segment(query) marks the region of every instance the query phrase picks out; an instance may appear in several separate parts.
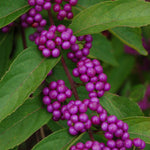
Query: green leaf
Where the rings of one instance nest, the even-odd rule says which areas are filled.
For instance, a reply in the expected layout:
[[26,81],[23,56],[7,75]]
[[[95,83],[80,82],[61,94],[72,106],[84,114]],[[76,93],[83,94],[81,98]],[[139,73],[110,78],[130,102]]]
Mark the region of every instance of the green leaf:
[[106,93],[100,100],[101,105],[105,108],[110,115],[114,115],[118,117],[118,119],[120,119],[131,116],[143,116],[143,114],[141,110],[138,105],[134,102],[129,100],[128,98],[115,95],[116,94]]
[[135,58],[133,56],[125,55],[121,57],[120,57],[118,61],[119,63],[120,64],[116,67],[115,67],[107,73],[108,78],[108,82],[111,84],[111,88],[110,91],[112,92],[116,92],[121,86],[126,79],[127,77],[131,72],[134,66],[135,62]]
[[142,1],[136,0],[137,1],[125,0],[126,1],[120,0],[115,1],[101,2],[90,7],[86,9],[81,12],[73,19],[72,23],[69,27],[73,29],[74,32],[76,36],[89,34],[96,33],[112,28],[121,26],[136,27],[144,26],[150,24],[150,3]]
[[69,150],[70,145],[74,144],[79,138],[81,138],[84,133],[79,136],[73,136],[68,133],[68,129],[64,129],[57,131],[45,138],[40,142],[36,145],[34,146],[32,150],[49,150],[47,149],[54,150]]
[[48,122],[51,117],[51,113],[50,115],[46,110],[47,109],[42,108],[41,98],[39,97],[37,97],[33,99],[28,99],[23,105],[12,114],[5,119],[0,123],[0,141],[1,149],[6,150],[15,147],[15,146],[20,144],[26,140],[29,137],[42,126]]
[[55,121],[51,119],[47,124],[47,125],[50,129],[50,130],[54,132],[61,129],[66,128],[68,127],[67,122],[68,121],[64,120]]
[[147,143],[150,144],[150,117],[128,117],[130,118],[126,118],[122,120],[125,121],[129,126],[129,131],[128,131],[130,135],[131,138],[136,138],[138,137],[142,139]]
[[10,23],[17,19],[17,18],[28,11],[31,7],[29,6],[27,1],[25,0],[13,0],[13,3],[12,0],[1,0],[0,3],[0,27],[1,29],[4,25],[5,26]]
[[74,7],[77,7],[79,9],[80,8],[81,9],[88,8],[88,7],[98,3],[100,2],[109,1],[107,0],[91,0],[93,1],[89,0],[78,0],[78,2],[76,6]]
[[120,58],[123,54],[124,56],[124,45],[119,39],[112,35],[111,39],[111,43],[113,48],[113,53],[116,59],[117,57],[117,59]]
[[144,37],[148,39],[150,38],[150,25],[142,27],[142,32]]
[[118,27],[116,28],[110,29],[109,31],[117,37],[125,44],[136,50],[138,52],[143,55],[147,55],[148,53],[144,48],[142,44],[142,35],[141,30],[140,28],[136,28],[122,27]]
[[0,101],[0,121],[2,120],[14,111],[21,105],[22,105],[31,93],[32,92],[40,85],[47,75],[50,70],[55,66],[60,59],[60,57],[56,59],[53,58],[49,59],[43,58],[40,51],[35,47],[31,47],[21,52],[18,56],[13,62],[9,69],[9,70],[5,75],[0,82],[0,96],[1,94]]
[[0,58],[0,79],[1,77],[4,73],[8,67],[10,59],[9,60],[12,48],[13,40],[13,32],[8,32],[10,33],[4,33],[2,34],[1,32],[0,37],[0,53],[1,51]]
[[143,96],[144,97],[146,90],[146,86],[145,86],[141,84],[139,85],[138,85],[132,88],[131,91],[130,95],[129,96],[130,100],[137,102],[141,100],[142,100]]
[[100,34],[96,34],[92,35],[93,38],[92,47],[90,51],[90,55],[87,56],[91,58],[96,58],[101,60],[111,65],[112,65],[116,66],[117,64],[117,62],[114,56],[113,55],[112,50],[112,46],[110,42],[105,38],[107,37],[105,37]]

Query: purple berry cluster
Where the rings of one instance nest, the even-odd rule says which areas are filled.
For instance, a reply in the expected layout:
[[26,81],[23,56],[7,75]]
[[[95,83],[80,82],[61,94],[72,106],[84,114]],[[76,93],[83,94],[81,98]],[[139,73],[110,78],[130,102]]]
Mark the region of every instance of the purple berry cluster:
[[51,9],[51,2],[50,1],[52,0],[28,0],[28,4],[31,6],[34,6],[35,10],[38,12],[42,11],[43,9],[47,10]]
[[116,116],[112,115],[113,116],[108,116],[106,121],[101,124],[101,128],[103,132],[104,131],[105,135],[104,133],[106,139],[108,139],[107,144],[108,147],[114,149],[112,148],[123,149],[127,149],[132,148],[133,145],[141,149],[143,149],[145,147],[145,143],[140,138],[139,140],[141,141],[141,145],[137,145],[137,143],[133,141],[135,141],[135,139],[132,141],[130,138],[128,131],[128,127],[127,123],[123,122],[122,120],[118,120]]
[[84,132],[91,127],[91,122],[87,114],[86,113],[86,112],[88,108],[89,99],[88,101],[88,99],[83,101],[78,100],[74,101],[72,100],[64,107],[63,112],[63,118],[67,120],[67,123],[69,127],[69,133],[72,135],[78,135],[76,134]]
[[78,77],[79,77],[82,82],[85,83],[86,83],[86,89],[89,93],[89,97],[102,97],[104,94],[104,92],[109,90],[110,89],[110,85],[111,84],[107,83],[107,78],[106,74],[103,73],[103,69],[100,63],[97,59],[93,59],[93,60],[87,58],[83,60],[82,60],[77,63],[77,69],[76,67],[73,71],[73,76]]
[[23,28],[26,28],[30,26],[34,28],[43,27],[46,25],[47,21],[44,19],[43,18],[41,14],[37,12],[35,8],[31,8],[29,11],[21,16],[21,24]]
[[51,25],[53,26],[50,26],[49,30],[44,30],[42,31],[40,36],[35,39],[35,42],[37,46],[38,44],[38,49],[43,52],[42,53],[44,57],[50,57],[50,56],[54,57],[58,57],[60,54],[60,48],[62,48],[64,50],[70,49],[71,45],[75,44],[76,40],[75,36],[73,35],[73,31],[69,28],[67,28],[63,25],[59,25],[56,27],[55,25]]
[[[72,61],[76,63],[81,60],[85,58],[89,55],[90,51],[91,46],[92,48],[92,43],[93,39],[91,35],[84,35],[86,36],[81,36],[77,37],[77,43],[75,43],[75,44],[71,46],[71,52],[68,52],[67,57],[72,60]],[[82,45],[84,46],[80,49],[79,45],[83,46]]]
[[100,143],[97,141],[88,141],[84,144],[81,142],[80,142],[75,145],[71,146],[70,150],[91,150],[89,149],[96,150],[103,150],[105,148],[105,144],[104,143]]
[[14,22],[11,23],[1,29],[2,32],[5,33],[9,32],[11,27],[14,25]]
[[49,87],[45,87],[43,90],[43,96],[44,94],[43,101],[43,102],[46,106],[47,104],[47,110],[48,112],[53,114],[53,120],[58,121],[60,118],[61,120],[62,114],[62,106],[63,102],[65,102],[68,97],[69,99],[72,95],[72,91],[68,88],[65,85],[64,81],[62,80],[58,80],[57,82],[53,81],[49,84]]
[[[78,0],[55,0],[55,3],[53,7],[53,11],[57,13],[57,19],[60,20],[64,20],[64,18],[71,19],[73,18],[72,7],[73,6],[75,6],[77,4]],[[63,2],[68,2],[65,4],[63,4]]]
[[128,129],[128,125],[122,121],[117,119],[117,117],[115,116],[108,116],[108,118],[106,114],[105,120],[104,118],[105,121],[101,124],[101,128],[103,132],[104,130],[105,136],[105,137],[107,140],[106,147],[104,143],[100,143],[96,141],[88,141],[84,144],[80,142],[75,145],[74,145],[69,149],[72,150],[81,150],[79,149],[86,150],[91,150],[89,149],[96,150],[124,150],[132,148],[134,146],[140,149],[144,149],[145,147],[145,142],[142,140],[138,138],[136,138],[132,140],[129,137]]

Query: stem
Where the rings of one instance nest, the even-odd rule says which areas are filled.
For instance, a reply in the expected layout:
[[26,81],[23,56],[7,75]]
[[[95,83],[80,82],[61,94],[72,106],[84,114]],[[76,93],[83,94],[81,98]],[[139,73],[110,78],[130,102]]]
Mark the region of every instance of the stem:
[[24,49],[28,48],[27,47],[26,39],[25,34],[24,28],[22,26],[21,28],[21,32],[23,45]]
[[75,99],[79,100],[78,94],[73,80],[67,66],[63,57],[62,55],[61,60],[62,64],[66,74],[71,85],[71,88],[74,95]]
[[40,129],[41,138],[44,139],[45,137],[44,128],[42,126]]
[[53,21],[51,10],[48,10],[48,14],[51,25],[54,25],[54,19]]
[[[66,74],[70,83],[72,91],[74,95],[75,99],[79,100],[79,98],[75,85],[70,73],[65,61],[63,56],[62,55],[61,60],[62,64]],[[54,25],[54,21],[52,17],[51,11],[49,10],[48,9],[48,14],[51,25]],[[61,49],[62,48],[58,47],[60,50],[61,52]]]
[[93,133],[92,135],[92,131],[93,130],[89,129],[88,133],[91,140],[91,141],[95,141],[94,138]]

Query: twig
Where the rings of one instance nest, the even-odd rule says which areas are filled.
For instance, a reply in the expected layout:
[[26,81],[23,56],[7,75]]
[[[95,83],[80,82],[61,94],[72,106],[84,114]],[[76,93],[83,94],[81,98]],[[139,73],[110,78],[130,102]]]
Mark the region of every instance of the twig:
[[44,128],[42,126],[40,129],[41,138],[44,139],[45,137]]

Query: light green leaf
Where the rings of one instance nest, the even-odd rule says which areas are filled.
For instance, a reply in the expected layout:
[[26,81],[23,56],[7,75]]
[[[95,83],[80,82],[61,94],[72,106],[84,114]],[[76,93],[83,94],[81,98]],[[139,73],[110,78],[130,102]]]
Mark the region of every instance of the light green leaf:
[[74,32],[76,36],[89,34],[96,33],[112,28],[121,26],[136,27],[144,26],[150,24],[150,3],[138,0],[133,1],[129,0],[121,1],[123,0],[119,0],[115,1],[101,2],[90,7],[86,9],[81,12],[73,19],[72,23],[69,27],[73,29]]
[[31,8],[28,4],[28,1],[26,0],[6,0],[8,1],[4,0],[1,0],[0,3],[0,27],[1,29],[4,25],[5,26],[10,23],[17,19],[18,17],[25,13]]
[[128,131],[130,135],[131,138],[136,138],[138,137],[142,139],[147,143],[150,144],[150,117],[130,117],[128,118],[124,118],[123,121],[125,121],[129,126],[129,131]]
[[69,134],[67,130],[69,129],[63,129],[58,131],[57,131],[45,138],[40,142],[36,145],[34,146],[32,150],[46,150],[50,149],[51,150],[69,150],[69,147],[75,143],[79,138],[81,138],[84,133],[79,136],[73,136]]
[[128,98],[119,96],[114,94],[108,93],[106,93],[101,99],[100,97],[100,102],[102,106],[106,109],[109,114],[114,115],[118,117],[118,119],[120,119],[131,116],[143,116],[143,114],[141,110],[138,105],[134,102],[129,100]]
[[42,126],[48,122],[50,120],[51,116],[46,110],[47,109],[42,108],[41,98],[39,97],[37,97],[33,99],[28,99],[23,105],[12,114],[5,119],[0,123],[0,149],[5,150],[15,147],[15,146],[20,144],[26,140],[29,137]]
[[42,57],[41,52],[35,47],[31,47],[21,52],[18,56],[13,62],[8,71],[5,75],[0,82],[0,96],[1,94],[0,101],[0,121],[2,120],[9,115],[14,111],[21,105],[24,103],[24,102],[33,91],[40,85],[47,75],[50,70],[55,66],[60,59],[60,58],[55,59],[51,58],[52,59],[47,59]]

